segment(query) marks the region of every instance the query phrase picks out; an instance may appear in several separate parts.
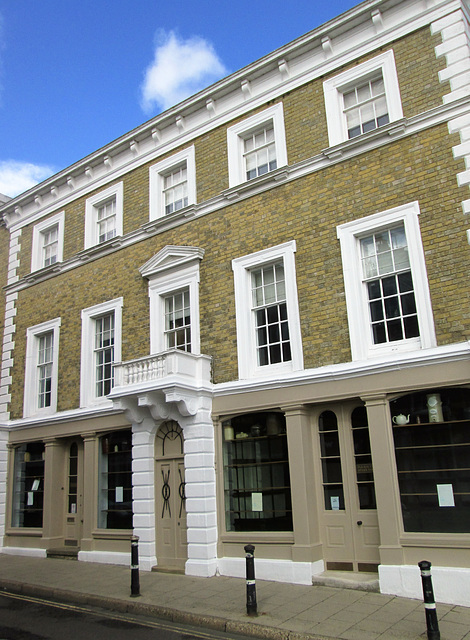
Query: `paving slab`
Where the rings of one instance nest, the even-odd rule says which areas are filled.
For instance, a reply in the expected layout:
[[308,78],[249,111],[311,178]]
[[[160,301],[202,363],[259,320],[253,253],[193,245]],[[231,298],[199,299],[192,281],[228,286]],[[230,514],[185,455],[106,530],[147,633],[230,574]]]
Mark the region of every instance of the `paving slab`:
[[[130,598],[131,573],[129,567],[72,561],[64,559],[17,556],[0,553],[0,589],[51,600],[108,609],[126,613],[152,615],[162,619],[270,640],[425,640],[426,630],[424,606],[422,602],[373,592],[321,585],[304,586],[257,580],[258,617],[249,617],[246,612],[246,587],[244,579],[225,577],[200,578],[154,571],[140,573],[140,597]],[[470,640],[470,608],[437,604],[442,640]]]

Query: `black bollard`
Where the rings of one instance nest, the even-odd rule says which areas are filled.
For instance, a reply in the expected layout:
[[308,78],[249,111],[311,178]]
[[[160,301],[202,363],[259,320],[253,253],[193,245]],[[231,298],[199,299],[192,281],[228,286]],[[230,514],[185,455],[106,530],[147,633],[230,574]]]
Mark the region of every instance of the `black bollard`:
[[253,616],[257,615],[256,585],[255,580],[254,555],[255,547],[249,544],[244,547],[246,555],[246,592],[247,600],[246,602],[247,614]]
[[437,616],[436,606],[434,596],[431,575],[431,563],[428,561],[422,561],[418,563],[418,565],[421,571],[421,575],[424,601],[428,640],[440,640],[440,634]]
[[139,536],[132,536],[131,539],[131,597],[136,597],[140,596],[139,564],[138,555],[138,548]]

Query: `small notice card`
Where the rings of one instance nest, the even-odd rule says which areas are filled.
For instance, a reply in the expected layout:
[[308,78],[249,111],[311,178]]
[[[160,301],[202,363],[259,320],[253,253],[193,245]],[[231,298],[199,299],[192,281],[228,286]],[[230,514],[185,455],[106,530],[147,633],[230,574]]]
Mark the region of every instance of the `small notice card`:
[[116,503],[122,503],[123,501],[123,487],[116,487],[116,494],[115,499]]
[[452,484],[442,484],[438,485],[437,484],[438,502],[440,507],[455,507],[453,488]]
[[333,510],[339,510],[340,508],[340,503],[339,496],[331,496],[330,501],[332,511]]
[[257,493],[252,493],[252,511],[256,511],[260,512],[263,511],[263,496],[261,492],[255,492]]

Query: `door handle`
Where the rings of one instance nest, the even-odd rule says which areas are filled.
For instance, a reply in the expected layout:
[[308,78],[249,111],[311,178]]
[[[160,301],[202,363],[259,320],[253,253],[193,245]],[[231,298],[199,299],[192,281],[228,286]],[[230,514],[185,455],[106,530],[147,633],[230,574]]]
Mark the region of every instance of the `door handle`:
[[358,520],[357,523],[358,526],[360,526],[364,523],[360,520]]

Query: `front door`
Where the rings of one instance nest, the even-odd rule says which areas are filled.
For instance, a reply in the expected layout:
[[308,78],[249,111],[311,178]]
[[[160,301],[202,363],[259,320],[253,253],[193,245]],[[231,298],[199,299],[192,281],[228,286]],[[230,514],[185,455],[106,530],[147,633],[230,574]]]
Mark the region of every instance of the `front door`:
[[158,569],[179,570],[184,570],[187,554],[186,515],[185,506],[185,485],[183,447],[183,432],[176,422],[170,421],[161,426],[156,438],[156,459],[155,482],[156,504],[156,542],[157,564]]
[[66,500],[65,546],[72,546],[79,547],[82,533],[83,515],[83,444],[82,440],[74,440],[67,445],[66,476],[66,490],[67,488]]
[[364,406],[352,405],[343,405],[320,410],[316,416],[318,445],[321,463],[321,528],[326,568],[331,570],[376,571],[379,563],[379,531],[376,507],[373,471],[366,410]]

